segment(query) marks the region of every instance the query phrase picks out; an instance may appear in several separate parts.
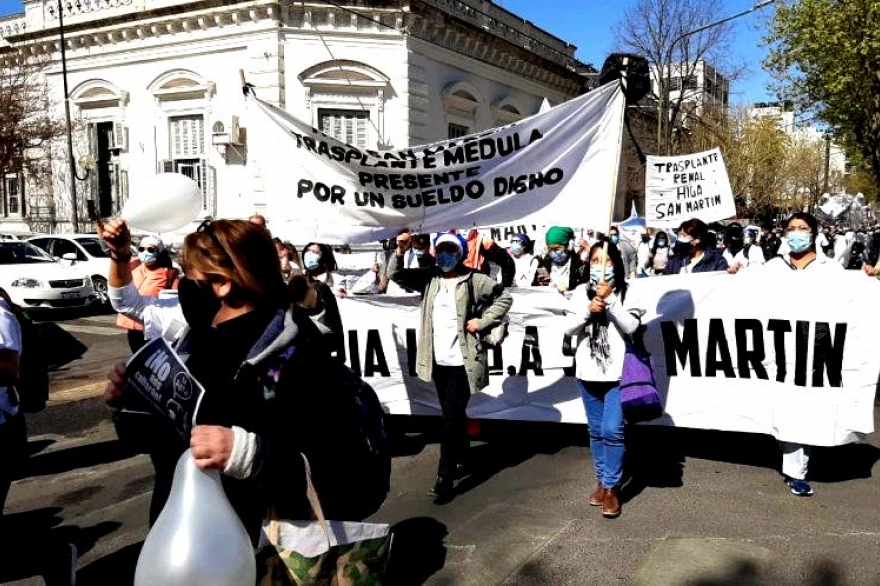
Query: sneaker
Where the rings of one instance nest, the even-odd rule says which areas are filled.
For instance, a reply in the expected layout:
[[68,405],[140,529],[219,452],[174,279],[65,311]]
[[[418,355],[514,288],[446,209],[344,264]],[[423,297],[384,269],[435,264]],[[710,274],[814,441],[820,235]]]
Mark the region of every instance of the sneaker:
[[810,485],[806,480],[789,478],[786,482],[790,489],[791,493],[797,496],[809,496],[814,495]]

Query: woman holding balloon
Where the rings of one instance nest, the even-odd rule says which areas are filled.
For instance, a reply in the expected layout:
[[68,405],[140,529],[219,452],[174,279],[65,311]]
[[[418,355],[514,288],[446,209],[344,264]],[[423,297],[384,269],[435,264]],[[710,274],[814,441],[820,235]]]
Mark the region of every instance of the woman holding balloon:
[[[361,519],[374,511],[360,511],[337,474],[351,472],[333,465],[339,448],[327,439],[327,429],[346,422],[336,419],[336,385],[330,354],[320,333],[308,317],[292,311],[271,238],[263,228],[242,220],[207,221],[185,238],[182,259],[185,275],[180,281],[177,300],[156,300],[138,295],[131,282],[131,274],[127,263],[129,236],[126,221],[116,219],[101,226],[101,234],[110,247],[112,262],[109,280],[113,308],[125,310],[132,318],[156,320],[152,331],[167,331],[167,322],[185,320],[184,334],[176,336],[178,353],[186,358],[186,367],[205,390],[190,438],[182,439],[158,415],[150,436],[157,476],[150,516],[154,522],[169,495],[174,467],[181,454],[189,447],[199,468],[221,472],[225,493],[255,544],[270,502],[284,518],[308,518],[310,510],[301,489],[305,472],[300,460],[287,455],[305,453],[312,465],[313,477],[326,513],[340,519]],[[125,407],[133,398],[124,394],[124,365],[118,365],[111,374],[104,398],[112,407]],[[308,376],[314,372],[320,373],[320,392],[312,392],[318,383]]]

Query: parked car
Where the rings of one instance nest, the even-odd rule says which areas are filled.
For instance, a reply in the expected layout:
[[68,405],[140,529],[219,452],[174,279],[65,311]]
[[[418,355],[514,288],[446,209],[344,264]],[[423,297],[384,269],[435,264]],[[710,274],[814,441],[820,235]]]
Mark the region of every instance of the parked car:
[[0,241],[0,285],[6,290],[13,302],[26,309],[39,308],[60,308],[83,307],[97,300],[90,275],[74,267],[63,265],[41,249],[26,241]]
[[[109,250],[104,242],[95,234],[54,234],[36,236],[26,240],[45,251],[57,260],[70,263],[79,269],[88,273],[91,278],[96,293],[106,302],[107,298],[107,279],[110,267],[110,257]],[[137,252],[133,247],[133,253],[136,257]]]

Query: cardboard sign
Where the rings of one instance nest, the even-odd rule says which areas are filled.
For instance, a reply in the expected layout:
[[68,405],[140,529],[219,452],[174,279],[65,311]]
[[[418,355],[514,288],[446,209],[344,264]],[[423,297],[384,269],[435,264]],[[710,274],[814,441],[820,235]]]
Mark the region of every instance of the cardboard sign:
[[647,225],[655,227],[676,228],[684,221],[696,218],[708,223],[727,219],[736,215],[735,204],[725,164],[719,149],[694,154],[665,157],[648,156],[646,167],[646,213]]

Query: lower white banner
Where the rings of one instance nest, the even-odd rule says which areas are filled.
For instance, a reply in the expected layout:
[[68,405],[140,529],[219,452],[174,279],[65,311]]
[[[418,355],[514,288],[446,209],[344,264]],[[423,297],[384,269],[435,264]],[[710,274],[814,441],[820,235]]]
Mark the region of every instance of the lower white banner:
[[[685,427],[770,434],[780,440],[830,447],[856,441],[873,430],[874,396],[880,370],[880,314],[874,310],[880,301],[880,283],[857,272],[842,272],[833,285],[809,273],[771,275],[755,271],[732,276],[724,273],[659,277],[634,281],[627,296],[627,305],[645,310],[646,344],[652,355],[659,390],[664,399],[666,415],[656,423]],[[566,340],[561,318],[569,301],[548,288],[516,288],[510,318],[510,334],[501,348],[489,349],[490,386],[472,398],[468,411],[470,417],[574,423],[587,422],[573,371],[573,350],[578,340]],[[378,295],[340,300],[349,362],[376,390],[386,410],[394,414],[440,414],[440,408],[433,384],[420,381],[414,373],[420,316],[418,295],[395,297]]]

